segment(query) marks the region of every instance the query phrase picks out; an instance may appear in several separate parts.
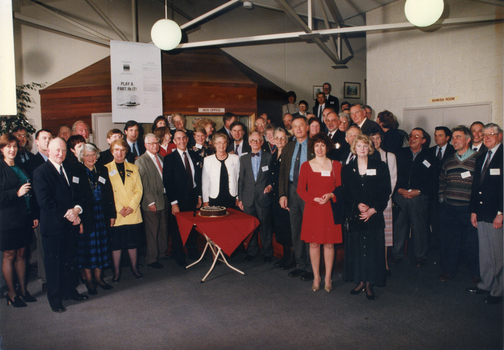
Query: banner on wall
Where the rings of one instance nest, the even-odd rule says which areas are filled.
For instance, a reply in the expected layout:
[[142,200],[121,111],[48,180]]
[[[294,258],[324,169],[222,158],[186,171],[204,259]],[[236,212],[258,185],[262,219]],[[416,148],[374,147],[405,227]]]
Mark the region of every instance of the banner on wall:
[[160,49],[152,44],[125,42],[123,41],[110,41],[111,71],[112,119],[114,123],[123,123],[133,119],[139,123],[152,123],[156,117],[163,114],[162,95],[162,77],[161,54]]

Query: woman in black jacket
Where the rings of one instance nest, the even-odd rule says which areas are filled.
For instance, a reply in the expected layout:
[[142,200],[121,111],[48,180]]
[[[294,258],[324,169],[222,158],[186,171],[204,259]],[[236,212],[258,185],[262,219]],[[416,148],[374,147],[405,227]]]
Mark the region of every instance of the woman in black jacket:
[[357,135],[351,146],[351,152],[357,155],[357,159],[342,168],[341,176],[346,207],[346,215],[349,225],[345,247],[345,260],[344,279],[354,281],[358,285],[349,292],[353,295],[365,290],[368,300],[374,300],[373,285],[384,286],[386,277],[384,251],[384,229],[385,225],[383,215],[391,191],[389,171],[387,165],[383,162],[367,157],[374,152],[373,143],[366,135]]
[[[23,307],[27,306],[25,302],[33,302],[37,301],[29,293],[26,288],[26,248],[30,243],[33,236],[33,230],[38,224],[36,205],[31,196],[31,185],[30,180],[26,174],[14,160],[18,151],[18,139],[11,134],[5,134],[0,137],[0,150],[2,159],[0,161],[0,249],[3,253],[2,272],[8,288],[7,304],[16,307]],[[15,291],[14,278],[16,272],[19,290]]]

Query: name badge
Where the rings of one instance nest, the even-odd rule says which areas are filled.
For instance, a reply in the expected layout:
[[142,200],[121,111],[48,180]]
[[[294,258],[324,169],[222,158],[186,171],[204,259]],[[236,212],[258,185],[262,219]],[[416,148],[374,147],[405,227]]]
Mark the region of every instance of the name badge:
[[99,176],[98,181],[102,183],[103,184],[107,183],[106,182],[106,180],[101,176]]
[[269,169],[269,167],[268,166],[264,166],[261,168],[263,172],[267,172]]
[[321,174],[322,177],[329,177],[331,172],[329,171],[322,171]]
[[426,167],[429,168],[430,168],[431,164],[426,160],[424,160],[422,164]]
[[369,176],[376,176],[376,169],[367,169],[366,171],[366,175]]
[[74,176],[72,178],[72,182],[78,184],[79,184],[79,178]]
[[249,153],[248,152],[245,152],[241,153],[240,157],[245,155]]
[[199,144],[194,145],[197,147],[195,148],[202,149],[203,146]]
[[109,172],[109,176],[111,177],[117,174],[118,173],[117,170],[113,169],[115,170],[111,170],[113,171]]
[[466,172],[461,173],[461,178],[464,179],[470,177],[471,175],[470,171],[466,171]]
[[493,168],[495,169],[490,169],[490,175],[500,175],[501,173],[500,174],[500,169],[498,168]]
[[340,144],[341,143],[336,143],[335,145],[335,149],[339,149],[341,147]]

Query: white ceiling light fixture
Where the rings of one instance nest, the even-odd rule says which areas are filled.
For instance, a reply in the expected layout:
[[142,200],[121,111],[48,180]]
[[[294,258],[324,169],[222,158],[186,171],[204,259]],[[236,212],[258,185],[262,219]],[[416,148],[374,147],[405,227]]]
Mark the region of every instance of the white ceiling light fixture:
[[156,46],[162,50],[168,51],[174,49],[179,45],[182,38],[182,32],[179,26],[175,21],[167,19],[167,0],[165,0],[165,19],[158,20],[153,26],[151,30],[151,38],[153,42]]
[[444,9],[444,0],[407,0],[404,7],[405,14],[409,22],[419,27],[427,27],[433,24],[438,21],[442,14]]

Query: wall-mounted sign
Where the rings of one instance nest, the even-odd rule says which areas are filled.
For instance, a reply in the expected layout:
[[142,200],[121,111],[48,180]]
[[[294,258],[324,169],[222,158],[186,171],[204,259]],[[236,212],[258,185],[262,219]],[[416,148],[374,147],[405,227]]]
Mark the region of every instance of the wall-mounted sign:
[[111,56],[112,118],[114,123],[123,123],[129,120],[134,120],[140,123],[150,123],[158,116],[163,114],[162,103],[161,52],[155,45],[151,44],[117,41],[110,41],[110,48]]
[[435,98],[429,99],[430,104],[431,103],[446,102],[450,102],[459,100],[459,96],[449,96],[447,97]]
[[198,113],[225,113],[225,108],[198,108]]

